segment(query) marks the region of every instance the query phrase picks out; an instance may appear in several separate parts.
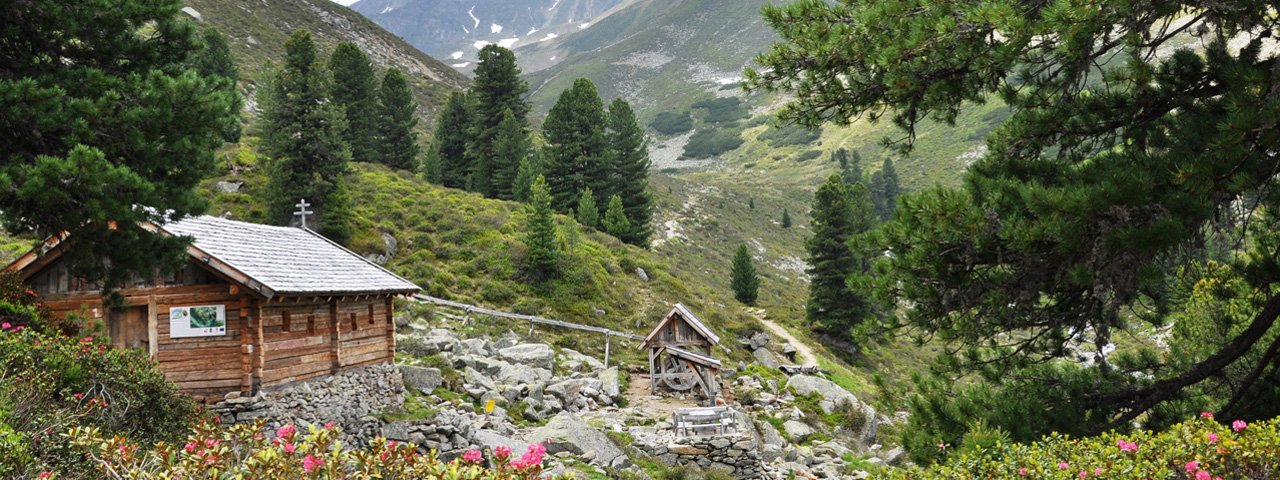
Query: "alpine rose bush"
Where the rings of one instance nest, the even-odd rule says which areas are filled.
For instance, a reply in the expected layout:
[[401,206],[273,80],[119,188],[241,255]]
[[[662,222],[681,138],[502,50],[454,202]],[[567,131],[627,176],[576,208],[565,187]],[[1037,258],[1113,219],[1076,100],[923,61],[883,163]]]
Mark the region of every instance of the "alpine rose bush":
[[1009,479],[1110,479],[1118,480],[1171,479],[1220,480],[1280,478],[1280,419],[1247,423],[1237,419],[1229,425],[1218,423],[1207,411],[1197,419],[1184,422],[1158,433],[1142,431],[1130,434],[1111,433],[1082,439],[1053,435],[1033,444],[999,443],[992,447],[959,454],[942,464],[926,468],[896,469],[885,471],[885,478],[918,480],[968,478]]
[[441,461],[434,453],[418,454],[414,447],[379,438],[374,440],[367,449],[345,450],[339,439],[340,430],[330,424],[322,427],[310,424],[304,432],[290,424],[268,433],[260,421],[253,424],[240,424],[228,427],[205,422],[196,426],[181,445],[158,443],[147,450],[120,437],[106,437],[95,426],[72,429],[66,435],[96,465],[102,478],[139,480],[185,478],[220,479],[323,479],[524,480],[541,479],[545,447],[535,443],[518,459],[513,459],[510,449],[498,447],[485,462],[484,454],[477,450],[467,451],[461,458],[448,462]]

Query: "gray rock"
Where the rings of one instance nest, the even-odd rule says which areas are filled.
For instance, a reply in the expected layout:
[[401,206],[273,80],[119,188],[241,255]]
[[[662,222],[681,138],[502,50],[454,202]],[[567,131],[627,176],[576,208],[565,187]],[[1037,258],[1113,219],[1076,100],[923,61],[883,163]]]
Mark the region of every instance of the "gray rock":
[[802,442],[815,433],[813,429],[805,423],[794,420],[789,420],[783,423],[783,429],[792,440],[796,442]]
[[594,457],[590,460],[596,465],[609,468],[623,468],[629,465],[629,461],[623,451],[619,448],[603,433],[593,428],[574,415],[563,412],[554,417],[544,426],[535,431],[529,438],[530,442],[543,443],[547,448],[548,453],[568,452],[581,456],[589,452],[594,452]]
[[561,350],[561,354],[564,358],[561,364],[567,370],[573,372],[582,372],[586,373],[598,371],[604,368],[603,363],[599,360],[571,349],[566,348]]
[[770,342],[770,337],[765,333],[761,331],[756,331],[748,340],[748,345],[751,350],[757,350],[766,347]]
[[550,371],[521,364],[513,364],[504,362],[500,362],[500,366],[494,378],[498,384],[507,385],[517,385],[526,383],[536,380],[548,380],[552,377]]
[[846,453],[850,453],[849,449],[838,443],[833,441],[828,441],[814,447],[814,453],[817,455],[826,455],[835,458],[841,458]]
[[766,445],[772,445],[780,447],[785,446],[787,442],[777,430],[770,423],[763,421],[757,421],[755,424],[760,435],[761,442]]
[[553,370],[554,356],[554,352],[550,346],[545,344],[521,344],[500,349],[498,352],[499,357],[509,362],[532,366],[532,367]]
[[601,382],[601,392],[606,396],[615,401],[620,398],[620,385],[618,368],[614,366],[600,372],[598,377]]
[[482,429],[473,432],[472,441],[479,447],[483,449],[491,449],[498,446],[504,446],[511,449],[513,457],[518,458],[527,450],[529,443],[504,436],[496,432],[489,430]]
[[479,338],[472,338],[461,340],[460,344],[462,353],[467,354],[484,356],[491,355],[490,343],[487,339]]
[[760,365],[770,369],[776,369],[779,364],[774,354],[766,348],[757,348],[752,351],[753,356]]
[[415,335],[407,335],[397,339],[397,350],[416,357],[425,357],[438,354],[442,352],[452,352],[457,350],[456,347],[458,343],[456,338],[449,336],[443,336],[431,335],[427,336]]
[[547,393],[551,394],[567,403],[576,399],[579,395],[582,389],[586,384],[585,379],[570,379],[548,385],[545,390]]
[[442,385],[443,379],[442,374],[440,370],[436,368],[428,368],[406,365],[398,365],[405,387],[429,394],[430,392]]
[[878,429],[878,417],[873,407],[859,401],[854,395],[831,381],[818,377],[807,375],[794,375],[788,381],[786,385],[802,395],[816,393],[822,397],[819,406],[827,413],[831,413],[837,406],[847,402],[862,411],[864,419],[863,424],[858,432],[862,441],[866,442],[873,439]]
[[[215,183],[215,187],[220,191],[227,193],[234,193],[239,191],[243,187],[244,183],[239,181],[219,181]],[[191,10],[192,13],[196,11],[190,7],[184,7],[183,11]],[[199,13],[194,13],[193,17],[199,20]]]
[[497,390],[497,386],[492,379],[478,371],[470,367],[464,367],[464,379],[466,382],[483,390],[490,391]]
[[198,21],[202,21],[202,14],[193,8],[188,6],[189,7],[182,7],[181,11],[194,19]]
[[636,267],[634,272],[636,276],[644,282],[649,282],[650,278],[647,273],[644,269],[640,267]]
[[895,447],[887,451],[879,457],[887,464],[896,466],[905,463],[906,458],[904,448],[900,447]]

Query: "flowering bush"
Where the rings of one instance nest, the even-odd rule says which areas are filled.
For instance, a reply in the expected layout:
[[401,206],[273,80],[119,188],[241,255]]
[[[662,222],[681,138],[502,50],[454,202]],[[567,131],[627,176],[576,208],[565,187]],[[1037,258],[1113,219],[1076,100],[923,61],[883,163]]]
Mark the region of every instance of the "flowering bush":
[[1217,422],[1209,412],[1198,419],[1181,423],[1159,433],[1141,432],[1130,434],[1111,433],[1082,439],[1054,435],[1032,444],[999,443],[991,447],[961,453],[942,464],[927,468],[896,469],[887,472],[887,478],[915,480],[965,478],[1042,479],[1148,479],[1152,478],[1213,480],[1280,478],[1280,419],[1252,423],[1236,420],[1229,426]]
[[366,449],[344,451],[338,439],[339,430],[330,424],[323,427],[308,426],[305,434],[290,424],[265,434],[263,422],[241,424],[227,428],[207,423],[194,427],[187,439],[180,444],[159,443],[145,452],[136,444],[119,437],[104,437],[99,429],[92,427],[73,428],[67,435],[97,465],[102,476],[109,478],[149,479],[190,478],[224,479],[241,478],[266,479],[336,479],[523,480],[541,478],[545,448],[535,443],[518,459],[513,459],[511,449],[498,446],[488,459],[491,466],[485,466],[486,458],[482,452],[473,450],[450,462],[443,462],[433,454],[419,455],[413,447],[378,438]]
[[186,431],[196,415],[197,409],[189,397],[180,394],[147,359],[132,351],[111,349],[89,337],[73,338],[54,333],[40,333],[27,325],[0,320],[0,478],[35,478],[42,472],[56,470],[67,476],[87,475],[91,466],[75,453],[61,433],[72,427],[92,426],[110,434],[145,442],[169,439]]

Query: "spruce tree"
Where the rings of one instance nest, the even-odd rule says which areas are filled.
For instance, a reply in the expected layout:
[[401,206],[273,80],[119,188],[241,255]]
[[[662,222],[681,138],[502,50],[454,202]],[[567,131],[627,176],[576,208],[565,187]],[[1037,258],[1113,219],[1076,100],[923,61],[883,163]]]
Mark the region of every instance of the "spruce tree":
[[847,278],[865,270],[865,263],[850,246],[850,239],[871,227],[874,213],[864,188],[858,184],[850,185],[838,174],[834,174],[816,191],[810,223],[814,235],[806,242],[809,267],[807,271],[810,277],[809,296],[806,306],[806,317],[817,329],[834,334],[845,334],[869,313],[869,300],[864,293],[851,291],[847,284]]
[[899,179],[891,159],[886,157],[880,170],[872,174],[869,183],[869,188],[879,221],[888,221],[892,216],[897,204],[897,199],[900,193]]
[[732,261],[731,280],[731,287],[734,292],[735,299],[746,305],[753,306],[757,302],[759,283],[759,278],[746,245],[740,245],[736,251]]
[[433,184],[440,185],[442,182],[442,168],[440,156],[437,149],[433,144],[427,151],[422,163],[421,171],[424,179]]
[[577,193],[591,187],[597,196],[609,191],[609,170],[606,164],[608,148],[604,131],[605,115],[602,102],[594,85],[588,79],[578,78],[572,87],[562,92],[557,101],[551,109],[543,125],[543,134],[547,143],[545,148],[546,156],[543,168],[549,186],[554,196],[553,204],[559,212],[566,211],[576,203]]
[[603,222],[606,232],[615,237],[620,239],[629,232],[632,231],[630,223],[625,214],[625,209],[621,197],[617,195],[613,195],[609,199]]
[[781,219],[781,226],[785,229],[789,229],[792,225],[792,221],[788,210],[784,209]]
[[[216,29],[211,27],[204,30],[202,35],[203,47],[194,56],[193,66],[199,75],[203,77],[216,76],[229,80],[226,86],[228,93],[232,96],[233,102],[230,108],[238,113],[244,103],[235,85],[239,78],[239,71],[225,37]],[[239,141],[242,128],[239,115],[228,118],[223,129],[223,140],[227,142],[235,142]]]
[[343,108],[345,115],[347,127],[344,133],[344,138],[350,147],[353,161],[368,162],[376,162],[382,160],[378,150],[379,141],[378,137],[379,115],[378,83],[374,74],[373,66],[368,57],[353,42],[340,42],[329,58],[329,69],[333,77],[329,97],[333,103]]
[[523,120],[516,118],[514,114],[508,110],[504,113],[504,119],[499,125],[498,134],[495,141],[491,185],[491,196],[503,199],[510,200],[514,198],[513,187],[520,166],[529,156],[531,147]]
[[338,189],[349,169],[350,151],[342,136],[345,126],[345,119],[341,108],[327,101],[330,77],[317,57],[315,46],[309,32],[297,29],[285,43],[286,55],[284,65],[272,78],[263,99],[262,129],[264,136],[263,149],[270,157],[267,197],[270,217],[276,223],[287,223],[293,219],[294,204],[303,198],[309,201],[320,218],[321,234],[339,237],[350,231],[338,223],[343,217],[341,213],[330,222],[323,219],[328,213],[327,201],[331,193]]
[[610,176],[610,191],[602,193],[620,196],[625,207],[627,217],[631,227],[629,231],[620,238],[627,243],[637,245],[647,245],[652,232],[652,217],[655,206],[649,188],[648,176],[650,165],[646,136],[638,123],[631,107],[627,102],[619,98],[610,103],[607,113],[608,121],[606,132],[606,140],[609,150],[609,161],[612,165]]
[[520,201],[527,201],[530,199],[531,187],[534,180],[542,174],[538,155],[527,155],[521,162],[518,169],[517,174],[513,182],[512,191],[513,199]]
[[583,225],[591,228],[595,228],[599,226],[599,212],[595,200],[594,195],[589,187],[581,192],[577,205],[576,212],[576,219]]
[[543,279],[556,275],[560,254],[551,196],[547,189],[546,180],[541,176],[537,176],[530,188],[530,200],[525,228],[525,243],[528,248],[526,263],[527,270],[536,278]]
[[856,151],[851,151],[844,148],[838,148],[832,155],[833,159],[837,162],[841,175],[847,183],[854,184],[863,183],[864,172],[861,165],[861,155]]
[[438,118],[432,144],[437,154],[441,168],[441,182],[444,186],[454,188],[465,188],[471,171],[470,163],[466,153],[468,135],[467,127],[471,120],[467,105],[468,101],[465,92],[453,91],[449,96]]
[[412,95],[407,79],[401,71],[390,67],[384,75],[378,94],[380,113],[378,120],[378,134],[377,138],[381,161],[385,164],[394,168],[413,170],[418,163],[419,149],[416,128],[418,120],[416,115],[417,105]]
[[194,57],[201,55],[199,34],[180,12],[182,2],[175,0],[148,1],[108,0],[95,3],[0,1],[0,46],[0,159],[0,223],[11,233],[38,239],[65,232],[76,242],[62,257],[79,277],[103,281],[109,290],[134,276],[151,279],[157,265],[172,266],[185,263],[186,240],[117,226],[200,214],[206,205],[196,186],[218,166],[213,153],[223,142],[227,127],[239,121],[232,78],[204,73],[191,66]]
[[[492,176],[495,171],[518,168],[518,164],[508,165],[504,162],[516,159],[497,158],[497,140],[501,125],[508,112],[519,122],[522,129],[529,110],[524,96],[528,89],[526,82],[519,77],[521,70],[517,67],[514,54],[509,50],[497,45],[490,44],[483,47],[479,54],[475,75],[469,94],[470,105],[468,109],[470,114],[466,152],[472,184],[485,190],[479,193],[494,197]],[[559,185],[550,184],[553,193],[560,195]],[[571,198],[578,189],[567,192]]]

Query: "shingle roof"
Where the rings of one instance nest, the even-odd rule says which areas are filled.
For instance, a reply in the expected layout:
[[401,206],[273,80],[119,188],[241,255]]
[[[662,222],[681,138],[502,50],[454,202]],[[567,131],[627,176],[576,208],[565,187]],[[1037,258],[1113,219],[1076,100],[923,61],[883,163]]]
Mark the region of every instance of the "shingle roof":
[[420,287],[308,229],[264,225],[230,220],[209,216],[198,216],[160,225],[161,230],[174,235],[194,237],[193,246],[261,284],[277,294],[360,294],[417,292]]
[[638,348],[643,348],[648,345],[652,340],[666,325],[669,320],[677,314],[695,329],[710,341],[712,346],[720,342],[720,337],[712,331],[686,307],[681,303],[677,303],[667,315],[655,327],[645,338]]

